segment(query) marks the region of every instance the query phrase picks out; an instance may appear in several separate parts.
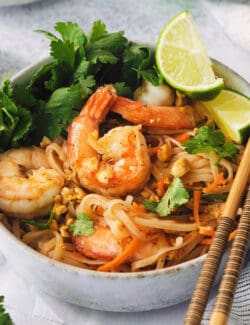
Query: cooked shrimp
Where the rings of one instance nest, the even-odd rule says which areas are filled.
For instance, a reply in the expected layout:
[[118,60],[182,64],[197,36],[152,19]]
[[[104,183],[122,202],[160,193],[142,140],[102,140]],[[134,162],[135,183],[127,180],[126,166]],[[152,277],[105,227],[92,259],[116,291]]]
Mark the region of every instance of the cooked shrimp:
[[114,236],[110,229],[105,227],[99,227],[95,229],[94,234],[87,236],[77,236],[73,237],[73,241],[75,245],[76,250],[80,253],[87,257],[102,260],[109,261],[113,259],[120,254],[122,250],[122,246],[118,239]]
[[28,219],[49,214],[54,202],[54,198],[60,191],[64,183],[63,177],[56,171],[51,168],[47,160],[44,150],[36,147],[32,149],[26,148],[12,149],[0,155],[0,210],[7,215],[19,218],[24,218]]
[[99,138],[99,129],[100,123],[104,121],[106,116],[116,99],[115,89],[111,86],[105,86],[98,89],[89,99],[84,106],[80,114],[73,121],[69,128],[68,139],[68,149],[70,164],[76,171],[82,186],[91,191],[105,195],[118,196],[122,196],[132,192],[138,191],[147,183],[150,173],[150,160],[145,139],[140,130],[142,126],[126,126],[114,128],[104,135],[103,137]]
[[[105,227],[96,227],[94,233],[89,236],[77,236],[73,237],[74,244],[77,251],[85,256],[96,259],[107,261],[109,261],[115,258],[123,251],[125,247],[128,243],[128,240],[121,240],[115,237],[109,228]],[[138,248],[133,256],[130,256],[129,260],[133,261],[146,258],[155,254],[160,248],[169,246],[165,236],[163,233],[159,233],[157,236],[153,236],[146,241],[141,241]]]
[[150,126],[173,129],[185,129],[194,128],[197,123],[196,119],[200,119],[200,117],[196,115],[193,109],[189,106],[178,107],[172,106],[152,106],[144,104],[138,101],[131,100],[120,96],[117,96],[115,103],[112,107],[112,111],[121,115],[125,119],[135,124],[140,124],[144,126]]

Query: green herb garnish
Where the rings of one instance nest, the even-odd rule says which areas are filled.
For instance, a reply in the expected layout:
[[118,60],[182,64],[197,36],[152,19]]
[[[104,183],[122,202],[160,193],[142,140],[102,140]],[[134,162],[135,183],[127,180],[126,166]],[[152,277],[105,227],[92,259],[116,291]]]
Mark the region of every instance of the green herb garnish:
[[182,205],[188,202],[189,198],[189,195],[188,191],[184,188],[182,181],[178,178],[174,178],[173,182],[171,184],[168,188],[166,192],[160,201],[161,202],[155,202],[151,200],[147,199],[143,201],[144,207],[148,210],[155,212],[160,216],[163,217],[168,216],[173,210]]
[[25,220],[23,221],[27,224],[29,224],[41,229],[48,229],[50,225],[50,224],[54,218],[54,214],[55,213],[51,212],[50,216],[47,222],[45,223],[37,222],[33,220]]
[[225,202],[227,198],[227,194],[205,194],[207,195],[202,195],[202,199],[209,202]]
[[3,304],[4,300],[4,296],[0,296],[0,325],[9,325],[13,324],[9,314],[7,313],[6,312]]
[[92,234],[94,232],[93,219],[87,216],[83,213],[79,213],[76,217],[77,219],[74,223],[69,226],[69,231],[73,233],[74,236],[81,235],[88,236]]
[[10,147],[22,145],[38,144],[44,135],[52,139],[60,135],[65,136],[65,130],[67,126],[77,114],[89,96],[95,91],[97,87],[103,84],[114,83],[118,94],[131,98],[136,87],[141,84],[142,80],[147,80],[156,85],[162,83],[162,78],[155,66],[154,54],[151,48],[128,41],[123,31],[108,33],[105,24],[101,21],[95,21],[89,33],[85,34],[78,24],[71,22],[59,22],[54,25],[57,35],[41,30],[36,31],[47,37],[50,41],[50,60],[34,73],[28,85],[12,85],[6,75],[0,88],[0,151],[4,151]]
[[201,153],[206,152],[214,152],[218,155],[218,159],[224,158],[228,158],[235,162],[236,162],[236,156],[239,152],[238,148],[234,144],[227,142],[225,142],[225,138],[222,132],[218,130],[214,130],[211,126],[206,125],[199,128],[197,133],[194,137],[187,141],[182,144],[185,148],[188,153],[193,154]]

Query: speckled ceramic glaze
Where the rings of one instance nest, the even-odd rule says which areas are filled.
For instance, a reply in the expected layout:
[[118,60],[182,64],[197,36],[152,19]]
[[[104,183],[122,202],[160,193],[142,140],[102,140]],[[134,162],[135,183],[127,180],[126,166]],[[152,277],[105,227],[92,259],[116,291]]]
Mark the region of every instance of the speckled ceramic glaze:
[[[0,248],[13,267],[21,276],[41,290],[49,294],[78,305],[100,310],[113,311],[126,311],[128,312],[150,310],[170,306],[189,299],[191,296],[197,280],[206,255],[170,268],[153,271],[133,273],[108,273],[86,270],[64,264],[50,259],[40,254],[18,240],[0,223]],[[250,97],[250,88],[249,83],[227,67],[214,60],[214,69],[217,75],[224,78],[226,87],[239,91]],[[16,83],[24,83],[28,81],[33,73],[42,64],[39,62],[18,73],[12,80]],[[219,272],[218,271],[217,282],[221,275],[223,266],[225,265],[226,255],[224,255]]]

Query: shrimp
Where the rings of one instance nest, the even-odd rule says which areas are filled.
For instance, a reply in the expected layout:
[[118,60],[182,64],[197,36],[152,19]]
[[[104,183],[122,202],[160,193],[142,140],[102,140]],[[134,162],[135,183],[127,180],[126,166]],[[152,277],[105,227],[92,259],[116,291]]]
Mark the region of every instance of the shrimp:
[[12,217],[29,219],[36,217],[48,215],[54,203],[54,198],[60,191],[64,184],[64,179],[59,173],[51,168],[46,157],[44,150],[35,146],[33,149],[25,148],[11,149],[0,155],[0,210],[7,215]]
[[141,132],[141,126],[125,126],[117,127],[112,129],[102,137],[99,138],[99,127],[114,104],[117,98],[115,89],[110,85],[104,87],[100,87],[87,101],[79,115],[73,121],[68,130],[68,153],[70,164],[76,171],[80,182],[83,187],[96,193],[113,196],[123,196],[130,193],[138,191],[145,185],[149,178],[151,164],[145,139]]
[[177,107],[173,106],[152,106],[144,104],[138,101],[131,100],[117,95],[117,98],[111,110],[116,113],[120,114],[125,119],[130,122],[134,124],[140,124],[144,126],[151,126],[163,128],[176,129],[189,129],[194,128],[200,118],[190,106]]
[[[128,243],[128,240],[124,239],[123,240],[116,238],[108,227],[102,227],[100,226],[95,228],[95,230],[93,234],[89,236],[84,236],[82,235],[73,237],[73,240],[76,250],[83,255],[88,257],[105,261],[109,261],[113,259],[119,255],[123,251],[125,247]],[[145,241],[141,241],[136,251],[129,259],[131,261],[135,261],[141,259],[146,258],[153,255],[157,253],[160,248],[170,246],[164,234],[160,232],[157,236],[153,236]]]
[[73,236],[73,240],[76,250],[80,253],[87,257],[102,260],[109,261],[113,259],[117,256],[122,252],[122,244],[113,234],[108,227],[96,227],[94,232],[92,235],[86,236],[82,235],[78,236]]

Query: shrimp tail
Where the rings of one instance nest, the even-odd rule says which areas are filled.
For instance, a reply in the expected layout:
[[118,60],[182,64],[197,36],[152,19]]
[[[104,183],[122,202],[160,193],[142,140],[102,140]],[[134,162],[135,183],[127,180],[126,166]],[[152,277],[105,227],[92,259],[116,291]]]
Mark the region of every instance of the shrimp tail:
[[196,124],[195,116],[192,108],[188,106],[177,107],[173,106],[154,106],[146,105],[138,101],[131,100],[117,95],[117,98],[111,110],[116,113],[120,114],[126,120],[135,124],[140,124],[144,126],[152,126],[164,128],[174,129],[178,129],[193,128]]
[[75,118],[71,124],[68,129],[68,155],[70,163],[72,167],[76,165],[79,160],[80,162],[83,156],[96,156],[95,151],[89,146],[85,144],[89,134],[96,132],[98,136],[98,125],[104,121],[111,107],[114,103],[116,99],[116,90],[112,85],[108,85],[103,87],[99,87],[94,94],[92,94],[84,105],[79,115]]
[[116,92],[115,88],[111,85],[108,85],[104,87],[99,87],[96,91],[87,101],[83,107],[79,115],[80,116],[86,116],[86,115],[94,120],[98,123],[102,123],[110,109],[113,105],[116,100]]

